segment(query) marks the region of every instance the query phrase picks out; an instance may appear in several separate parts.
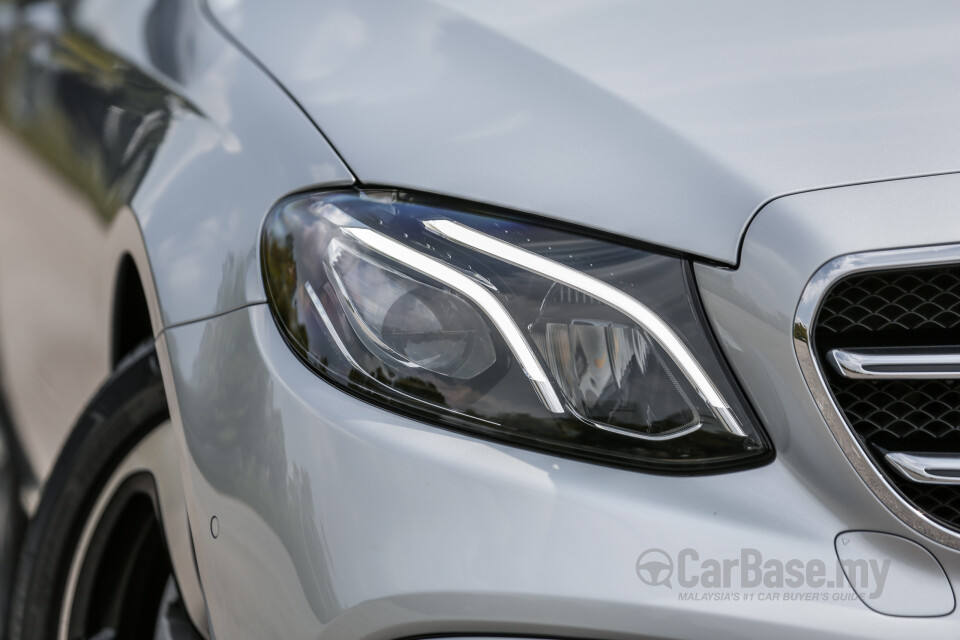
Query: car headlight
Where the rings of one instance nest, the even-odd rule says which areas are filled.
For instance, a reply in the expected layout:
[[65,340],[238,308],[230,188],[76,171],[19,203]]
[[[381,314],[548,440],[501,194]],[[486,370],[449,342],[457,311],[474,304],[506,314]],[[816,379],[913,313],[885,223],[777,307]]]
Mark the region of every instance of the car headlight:
[[300,195],[279,202],[266,221],[262,250],[267,297],[275,318],[291,348],[323,378],[362,398],[443,427],[599,462],[664,471],[695,472],[766,460],[772,451],[720,358],[691,285],[691,270],[686,260],[527,222],[431,197],[384,190],[359,192],[354,190]]

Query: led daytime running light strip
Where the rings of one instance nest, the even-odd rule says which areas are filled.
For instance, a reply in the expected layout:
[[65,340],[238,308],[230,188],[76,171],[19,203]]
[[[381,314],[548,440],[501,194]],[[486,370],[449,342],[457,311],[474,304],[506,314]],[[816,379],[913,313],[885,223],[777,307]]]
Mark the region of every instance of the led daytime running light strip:
[[603,302],[630,318],[651,335],[670,356],[728,431],[737,436],[746,437],[746,433],[721,395],[698,362],[672,330],[654,313],[644,305],[613,286],[579,271],[453,221],[444,219],[436,219],[422,222],[427,229],[440,236],[500,260],[555,281]]

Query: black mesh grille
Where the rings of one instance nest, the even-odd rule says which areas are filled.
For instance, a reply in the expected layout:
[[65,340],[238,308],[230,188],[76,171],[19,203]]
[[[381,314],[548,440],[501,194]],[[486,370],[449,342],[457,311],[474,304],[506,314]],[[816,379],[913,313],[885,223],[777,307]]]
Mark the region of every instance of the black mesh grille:
[[849,277],[837,283],[823,304],[817,326],[821,333],[841,334],[853,332],[884,332],[902,330],[951,329],[960,326],[960,268],[941,268],[916,271],[882,272]]
[[864,448],[886,476],[908,501],[945,525],[960,531],[960,487],[918,484],[904,479],[883,461],[884,451],[960,453],[960,381],[942,380],[859,380],[842,377],[827,362],[825,355],[832,348],[928,346],[957,346],[960,340],[960,266],[919,269],[912,268],[853,275],[838,281],[826,295],[814,325],[813,336],[821,367],[836,401]]
[[[872,443],[886,449],[924,451],[938,450],[949,444],[960,444],[960,388],[952,381],[927,380],[872,382],[857,380],[844,380],[833,385],[836,399],[850,423],[859,425],[858,433]],[[917,447],[933,447],[925,449]]]

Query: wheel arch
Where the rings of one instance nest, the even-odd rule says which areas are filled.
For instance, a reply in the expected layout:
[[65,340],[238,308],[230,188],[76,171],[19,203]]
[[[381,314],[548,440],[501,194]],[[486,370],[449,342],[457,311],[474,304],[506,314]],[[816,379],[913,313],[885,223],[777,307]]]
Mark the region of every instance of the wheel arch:
[[[113,369],[147,340],[157,341],[163,330],[161,307],[145,240],[138,217],[131,208],[124,206],[118,213],[111,226],[109,234],[105,279],[110,283],[104,329],[109,332],[110,358]],[[203,628],[207,621],[206,605],[198,570],[186,505],[182,470],[179,459],[175,461],[179,481],[175,487],[169,480],[157,489],[162,507],[161,525],[176,578],[191,617],[198,628]],[[175,401],[165,383],[165,391],[171,414],[171,419],[175,419]],[[165,350],[157,343],[160,368],[164,368]]]

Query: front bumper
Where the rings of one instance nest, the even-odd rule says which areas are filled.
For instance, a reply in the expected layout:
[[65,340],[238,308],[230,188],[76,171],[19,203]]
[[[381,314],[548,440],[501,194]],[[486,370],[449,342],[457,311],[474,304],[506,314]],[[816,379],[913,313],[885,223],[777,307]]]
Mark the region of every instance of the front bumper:
[[[159,341],[181,451],[194,544],[213,628],[217,637],[310,637],[391,640],[413,636],[473,634],[594,638],[657,637],[808,638],[815,634],[852,638],[953,637],[960,631],[960,613],[930,618],[882,616],[863,605],[846,583],[796,588],[647,584],[638,573],[637,560],[651,548],[673,557],[690,548],[702,559],[733,559],[749,548],[765,558],[836,565],[835,537],[851,529],[884,531],[918,541],[934,554],[953,584],[960,580],[960,553],[926,540],[887,511],[860,480],[829,432],[802,378],[792,344],[793,317],[802,289],[821,263],[849,252],[960,240],[960,218],[943,207],[960,200],[960,178],[947,176],[817,192],[783,199],[768,206],[751,226],[738,270],[698,266],[697,276],[709,315],[725,351],[779,453],[772,464],[746,471],[702,477],[657,476],[587,464],[475,439],[399,417],[340,392],[308,371],[285,345],[265,305],[254,305],[208,320],[164,330]],[[216,539],[207,526],[214,515],[220,524]],[[913,222],[903,227],[903,206],[909,206]]]

